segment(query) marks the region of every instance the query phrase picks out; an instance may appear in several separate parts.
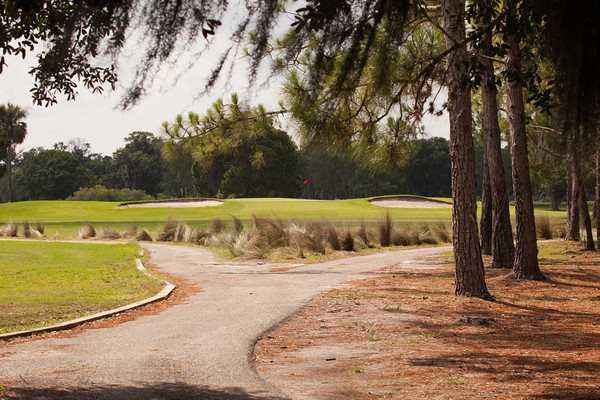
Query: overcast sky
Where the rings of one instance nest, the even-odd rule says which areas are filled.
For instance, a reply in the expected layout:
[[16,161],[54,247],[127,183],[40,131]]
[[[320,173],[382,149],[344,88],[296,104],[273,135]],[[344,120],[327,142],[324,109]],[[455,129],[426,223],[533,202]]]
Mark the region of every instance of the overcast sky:
[[[198,97],[208,74],[226,43],[215,42],[211,50],[203,55],[185,74],[181,71],[191,62],[183,57],[176,63],[177,67],[164,69],[139,105],[123,112],[117,107],[124,87],[128,82],[137,60],[136,43],[129,44],[124,51],[119,70],[120,84],[116,91],[109,91],[102,95],[92,94],[82,87],[75,101],[68,102],[62,97],[57,105],[47,108],[33,105],[29,91],[33,85],[33,78],[27,73],[33,63],[33,59],[8,58],[8,66],[0,76],[0,102],[11,102],[25,107],[28,112],[27,122],[29,134],[21,150],[39,146],[48,147],[59,141],[66,142],[79,137],[90,143],[94,152],[110,154],[123,143],[124,136],[133,131],[148,131],[158,133],[162,122],[173,120],[177,114],[192,111],[203,113],[213,101],[222,96],[227,97],[233,92],[237,92],[253,105],[260,103],[271,109],[277,108],[281,79],[260,79],[255,88],[248,90],[247,70],[244,63],[239,63],[228,84],[221,82],[209,95]],[[448,122],[445,114],[441,117],[427,116],[425,123],[426,133],[430,136],[448,137]],[[222,39],[229,36],[222,33]]]

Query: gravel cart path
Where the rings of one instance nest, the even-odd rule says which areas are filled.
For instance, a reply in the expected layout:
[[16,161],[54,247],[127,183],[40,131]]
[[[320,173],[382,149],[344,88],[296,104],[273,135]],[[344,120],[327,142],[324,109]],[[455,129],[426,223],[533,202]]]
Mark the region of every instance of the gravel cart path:
[[48,338],[15,344],[0,343],[0,383],[7,386],[14,398],[33,399],[118,399],[129,400],[246,399],[281,399],[281,394],[258,376],[253,365],[254,344],[259,336],[294,313],[319,293],[391,265],[401,264],[447,251],[445,247],[387,252],[311,265],[282,266],[256,263],[238,263],[220,260],[207,251],[200,248],[157,244],[144,244],[150,253],[152,263],[161,270],[197,284],[201,290],[186,301],[153,315],[146,315],[110,328],[85,330],[74,336]]

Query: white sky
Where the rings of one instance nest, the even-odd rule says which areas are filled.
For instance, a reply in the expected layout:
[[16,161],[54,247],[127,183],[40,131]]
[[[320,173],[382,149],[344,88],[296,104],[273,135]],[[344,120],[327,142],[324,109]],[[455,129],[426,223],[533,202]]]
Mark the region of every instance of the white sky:
[[[223,39],[212,44],[212,50],[203,55],[187,73],[179,74],[191,62],[184,57],[177,60],[176,67],[163,70],[140,104],[127,111],[121,111],[118,106],[123,86],[127,84],[136,63],[136,44],[132,39],[124,51],[119,72],[121,82],[115,91],[109,91],[101,95],[90,93],[82,87],[75,101],[68,102],[62,97],[57,105],[47,108],[33,105],[29,91],[33,85],[33,79],[28,73],[34,59],[7,58],[8,66],[0,76],[0,103],[10,102],[23,106],[27,111],[28,136],[21,149],[26,150],[37,146],[50,147],[58,141],[67,142],[78,137],[90,143],[94,152],[110,154],[123,144],[123,138],[133,131],[148,131],[158,133],[162,122],[172,121],[177,114],[191,111],[202,113],[219,97],[228,98],[230,93],[238,92],[243,99],[254,105],[263,104],[269,109],[278,108],[279,90],[282,79],[259,80],[253,89],[248,89],[247,69],[243,62],[238,64],[227,86],[223,81],[208,95],[198,98],[198,93],[202,90],[206,78],[226,43],[228,27],[224,26],[217,34],[216,40]],[[425,127],[427,135],[448,137],[448,116],[436,117],[428,115],[425,119]]]

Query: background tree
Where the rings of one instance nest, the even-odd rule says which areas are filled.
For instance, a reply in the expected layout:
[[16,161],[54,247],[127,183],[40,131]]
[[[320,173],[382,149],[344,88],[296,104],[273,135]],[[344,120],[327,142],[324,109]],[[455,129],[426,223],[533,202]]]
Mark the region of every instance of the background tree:
[[485,281],[485,275],[481,254],[477,224],[475,188],[475,161],[472,132],[471,91],[468,72],[468,56],[465,42],[465,2],[461,0],[444,0],[443,5],[444,26],[446,33],[447,48],[459,47],[450,54],[448,61],[448,110],[450,121],[450,154],[452,170],[452,186],[453,208],[452,218],[455,267],[456,295],[490,298]]
[[117,178],[120,182],[120,187],[125,187],[133,189],[142,190],[149,194],[154,195],[158,194],[161,189],[162,167],[161,151],[162,141],[152,133],[148,132],[132,132],[125,139],[125,146],[117,150],[113,155],[115,172],[117,172]]
[[51,149],[36,148],[24,153],[18,169],[17,183],[28,200],[36,200],[65,199],[78,189],[89,186],[93,183],[92,176],[81,162],[80,155],[62,143],[58,143]]
[[201,194],[211,196],[273,196],[277,197],[298,195],[301,185],[301,169],[300,159],[296,146],[288,135],[275,127],[273,117],[260,106],[251,108],[239,102],[238,97],[234,94],[229,105],[220,100],[216,101],[210,109],[201,117],[191,112],[186,120],[179,115],[173,124],[164,123],[163,128],[164,133],[175,146],[189,145],[194,159],[193,170],[197,191]]
[[481,85],[481,123],[483,142],[483,177],[482,194],[482,247],[492,255],[492,267],[509,268],[513,266],[514,249],[505,174],[503,163],[501,144],[501,133],[498,118],[498,100],[497,79],[492,59],[494,55],[492,22],[497,18],[499,11],[494,1],[481,1],[473,4],[473,8],[478,6],[479,20],[471,21],[485,31],[479,40],[475,42],[475,49],[480,53],[479,65]]
[[0,105],[0,154],[8,179],[8,198],[9,202],[13,201],[15,196],[15,192],[13,174],[13,165],[17,155],[16,150],[17,145],[23,143],[27,134],[27,126],[24,120],[26,116],[26,111],[16,105],[9,103],[5,105]]

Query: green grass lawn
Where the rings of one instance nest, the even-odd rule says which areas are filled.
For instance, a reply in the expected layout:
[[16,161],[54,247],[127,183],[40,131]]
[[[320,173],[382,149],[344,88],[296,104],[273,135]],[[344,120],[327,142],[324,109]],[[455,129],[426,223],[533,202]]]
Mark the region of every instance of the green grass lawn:
[[156,294],[162,286],[162,282],[151,278],[139,272],[135,266],[135,258],[140,249],[135,245],[73,244],[24,241],[12,241],[0,240],[0,333],[40,327],[124,305]]
[[[318,200],[258,198],[256,199],[236,199],[224,200],[223,206],[199,208],[118,208],[119,203],[111,202],[62,201],[37,201],[0,204],[0,223],[15,222],[41,222],[46,224],[48,237],[72,238],[83,223],[89,222],[100,228],[107,225],[116,230],[124,230],[133,223],[154,233],[169,218],[184,221],[196,226],[206,226],[213,218],[229,219],[231,215],[247,221],[254,215],[262,217],[270,217],[291,220],[325,220],[350,224],[380,220],[388,210],[396,223],[417,223],[439,221],[449,221],[451,216],[451,208],[382,208],[369,203],[368,199],[328,200]],[[547,211],[542,205],[537,212],[553,218],[564,218],[564,212]]]

